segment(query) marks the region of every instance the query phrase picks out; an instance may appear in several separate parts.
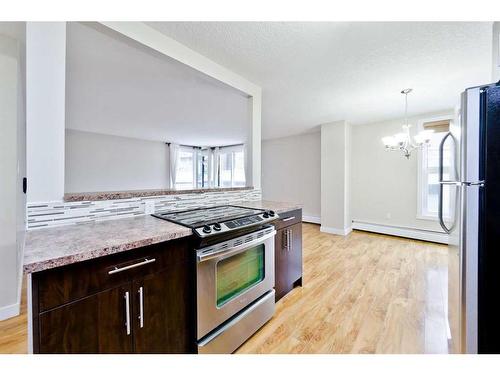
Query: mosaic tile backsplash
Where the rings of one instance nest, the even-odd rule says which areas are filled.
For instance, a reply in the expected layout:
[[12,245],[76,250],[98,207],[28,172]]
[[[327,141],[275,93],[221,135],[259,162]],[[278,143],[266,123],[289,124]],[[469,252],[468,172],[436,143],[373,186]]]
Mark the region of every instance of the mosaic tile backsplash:
[[27,229],[33,229],[65,225],[85,223],[137,216],[146,214],[146,204],[154,206],[154,212],[167,211],[174,211],[195,208],[229,204],[240,201],[261,201],[261,191],[257,189],[252,190],[213,192],[143,197],[113,200],[69,202],[58,202],[27,204]]

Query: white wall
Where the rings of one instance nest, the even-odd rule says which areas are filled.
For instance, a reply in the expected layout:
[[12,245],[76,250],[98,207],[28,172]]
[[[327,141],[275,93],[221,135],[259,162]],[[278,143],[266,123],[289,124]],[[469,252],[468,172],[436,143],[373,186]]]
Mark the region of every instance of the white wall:
[[252,107],[251,116],[252,129],[250,147],[251,151],[249,164],[252,170],[250,183],[256,188],[261,189],[261,129],[262,97],[262,89],[245,78],[218,64],[213,61],[156,30],[144,23],[140,22],[102,22],[103,25],[176,60],[245,93],[249,95],[249,100]]
[[496,82],[500,81],[500,22],[494,22],[492,28],[493,26],[492,41],[492,82]]
[[[394,226],[425,230],[442,231],[437,221],[417,219],[417,153],[412,154],[409,161],[397,152],[386,152],[381,141],[382,137],[400,132],[404,119],[371,124],[352,126],[351,212],[353,220],[368,223]],[[453,111],[442,112],[422,115],[409,119],[412,125],[412,132],[416,132],[417,123],[419,119],[430,118],[441,115],[449,115],[453,119]]]
[[25,197],[22,191],[22,178],[25,174],[24,109],[23,71],[24,63],[24,23],[5,23],[0,25],[0,172],[0,264],[0,320],[19,314],[20,292],[25,225]]
[[26,29],[26,86],[27,146],[28,199],[30,203],[62,200],[64,192],[64,141],[65,119],[65,64],[66,42],[66,26],[64,22],[28,22]]
[[343,121],[335,122],[321,125],[321,231],[336,234],[340,234],[344,235],[350,232],[351,228],[350,202],[350,153],[351,139],[350,125]]
[[65,160],[65,193],[154,189],[169,189],[169,147],[163,142],[151,141],[66,129]]
[[150,140],[202,146],[229,145],[249,142],[251,124],[249,100],[246,94],[179,62],[103,27],[75,22],[67,22],[66,78],[66,128],[95,133]]
[[287,201],[303,204],[303,215],[305,219],[318,221],[321,213],[320,200],[320,151],[321,147],[320,132],[316,132],[295,136],[262,141],[262,191],[263,199],[277,201]]

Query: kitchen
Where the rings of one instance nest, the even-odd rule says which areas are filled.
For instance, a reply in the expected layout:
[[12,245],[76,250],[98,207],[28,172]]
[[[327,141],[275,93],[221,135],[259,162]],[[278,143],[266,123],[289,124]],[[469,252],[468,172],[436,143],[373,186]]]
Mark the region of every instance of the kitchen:
[[[25,242],[23,272],[27,274],[28,316],[28,353],[232,353],[273,316],[276,301],[302,282],[301,208],[299,204],[262,201],[260,191],[252,186],[259,183],[258,159],[251,139],[259,123],[250,121],[249,96],[100,24],[71,22],[51,24],[35,23],[27,26],[27,42],[32,34],[34,49],[43,46],[41,61],[50,49],[65,48],[60,67],[54,63],[42,72],[46,83],[36,76],[37,65],[31,73],[28,59],[28,86],[47,84],[54,90],[55,74],[64,74],[65,109],[64,171],[43,171],[47,174],[64,172],[64,197],[62,202],[46,199],[36,184],[54,183],[56,178],[28,179],[27,232]],[[57,31],[65,32],[65,45],[59,44]],[[35,55],[27,44],[28,54],[35,61]],[[119,91],[105,89],[119,86]]]
[[[418,218],[420,227],[396,226],[398,195],[405,193],[401,180],[411,180],[417,190],[417,175],[417,155],[429,150],[448,157],[448,147],[434,150],[432,134],[456,133],[460,108],[417,105],[419,88],[396,90],[394,102],[401,103],[391,121],[361,122],[351,127],[346,121],[316,121],[320,129],[286,137],[263,137],[266,92],[259,86],[183,44],[189,43],[189,26],[134,22],[27,22],[25,28],[26,56],[19,52],[19,61],[26,59],[26,95],[26,197],[26,225],[19,295],[26,296],[26,335],[16,336],[27,353],[263,353],[267,352],[362,353],[466,352],[448,336],[448,317],[448,287],[451,265],[445,245],[452,241],[440,228],[454,216],[446,211],[441,221]],[[469,73],[466,80],[455,79],[457,98],[468,87],[490,81],[490,60],[483,64],[483,49],[474,57],[472,44],[462,52],[473,56],[459,71]],[[481,44],[491,49],[493,32],[482,31],[498,28],[497,23],[456,26],[481,34]],[[391,202],[384,201],[384,220],[376,219],[377,189],[393,189]],[[427,206],[422,203],[420,217],[430,213],[436,196],[440,198],[440,214],[453,203],[429,191]],[[389,169],[398,170],[398,180],[388,186],[375,180]],[[440,182],[454,182],[452,168],[442,162]],[[393,139],[407,136],[409,143],[401,148]],[[178,27],[179,41],[166,35]],[[461,105],[470,112],[477,98]],[[402,122],[407,133],[389,135],[400,130]],[[296,178],[299,171],[304,176],[305,185]],[[480,87],[493,93],[495,85]],[[389,163],[379,170],[381,157]],[[465,180],[473,185],[480,177]],[[385,311],[381,323],[377,313]]]

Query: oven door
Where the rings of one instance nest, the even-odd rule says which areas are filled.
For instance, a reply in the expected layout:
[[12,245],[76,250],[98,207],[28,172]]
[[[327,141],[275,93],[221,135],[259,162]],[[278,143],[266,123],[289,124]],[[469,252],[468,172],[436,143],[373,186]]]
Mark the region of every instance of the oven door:
[[199,340],[274,287],[274,239],[276,232],[274,227],[270,226],[255,232],[201,249],[197,250],[197,336]]

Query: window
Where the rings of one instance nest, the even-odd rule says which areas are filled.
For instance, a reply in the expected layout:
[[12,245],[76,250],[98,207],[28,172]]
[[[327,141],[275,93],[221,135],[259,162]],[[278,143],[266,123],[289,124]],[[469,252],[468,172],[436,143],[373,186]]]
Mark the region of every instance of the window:
[[210,187],[209,180],[209,168],[211,164],[209,160],[212,156],[209,150],[200,150],[197,154],[197,163],[196,186],[200,188],[206,188]]
[[[443,138],[449,130],[451,120],[448,118],[438,118],[424,121],[420,124],[420,130],[434,130],[429,145],[421,149],[419,153],[418,184],[418,213],[417,217],[421,219],[429,219],[438,220],[439,190],[439,146]],[[444,146],[443,151],[443,180],[450,180],[455,179],[452,175],[453,161],[453,151],[451,141],[447,141]],[[443,193],[443,218],[450,218],[452,203],[450,198],[450,194],[445,190],[450,188],[445,186]]]
[[222,187],[244,187],[246,183],[245,170],[245,162],[243,146],[232,146],[234,147],[221,148],[219,156],[219,176],[217,186]]
[[225,187],[243,187],[246,185],[245,170],[245,158],[243,145],[224,147],[203,148],[172,145],[170,149],[170,154],[171,162],[170,169],[172,185],[176,189],[180,190],[202,188]]
[[187,148],[181,148],[178,154],[178,159],[176,169],[176,176],[175,189],[191,189],[195,188],[195,186],[193,178],[195,174],[195,166],[194,162],[195,154],[194,150]]

